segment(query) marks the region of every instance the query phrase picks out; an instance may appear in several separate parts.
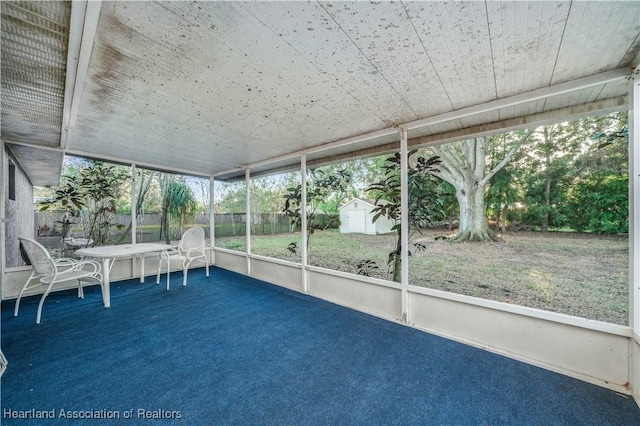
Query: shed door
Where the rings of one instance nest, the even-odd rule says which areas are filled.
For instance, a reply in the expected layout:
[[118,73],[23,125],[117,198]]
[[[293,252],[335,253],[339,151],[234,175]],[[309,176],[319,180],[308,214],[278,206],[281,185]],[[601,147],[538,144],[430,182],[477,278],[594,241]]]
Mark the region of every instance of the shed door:
[[349,232],[356,233],[366,233],[366,224],[365,222],[366,218],[366,214],[365,210],[353,210],[348,212],[348,216]]

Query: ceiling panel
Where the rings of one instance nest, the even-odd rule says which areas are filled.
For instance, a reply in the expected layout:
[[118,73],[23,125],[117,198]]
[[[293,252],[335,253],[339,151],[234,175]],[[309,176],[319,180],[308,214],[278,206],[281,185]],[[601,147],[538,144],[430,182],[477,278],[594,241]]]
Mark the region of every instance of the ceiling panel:
[[552,83],[562,82],[597,73],[609,69],[613,69],[629,64],[637,54],[640,47],[639,29],[640,25],[640,2],[595,1],[597,2],[571,2],[571,9],[566,21],[561,44],[557,56]]
[[13,156],[18,160],[20,167],[24,170],[32,184],[39,186],[57,186],[62,169],[64,154],[60,151],[52,150],[23,145],[7,144],[8,149],[12,152]]
[[418,35],[433,65],[439,81],[445,89],[448,105],[437,108],[436,113],[494,100],[497,96],[492,61],[492,51],[485,4],[481,2],[408,2],[406,6],[411,20],[411,24]]
[[497,94],[501,98],[547,86],[551,83],[558,50],[563,40],[563,34],[566,20],[571,8],[571,2],[517,2],[510,4],[494,1],[486,3]]

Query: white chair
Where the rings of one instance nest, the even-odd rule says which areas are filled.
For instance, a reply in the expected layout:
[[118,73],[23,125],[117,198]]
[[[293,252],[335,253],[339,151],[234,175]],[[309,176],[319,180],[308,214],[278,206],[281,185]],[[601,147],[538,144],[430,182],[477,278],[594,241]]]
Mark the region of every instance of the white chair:
[[47,287],[40,300],[37,313],[36,324],[40,323],[42,310],[44,301],[52,289],[55,284],[77,280],[78,284],[78,298],[84,298],[83,285],[84,280],[94,285],[99,284],[103,292],[104,290],[100,263],[93,261],[79,261],[75,259],[67,258],[53,260],[46,248],[34,240],[26,238],[19,238],[21,244],[33,270],[29,278],[24,285],[16,301],[14,312],[14,316],[18,315],[20,301],[25,291],[38,286],[45,286]]
[[162,268],[166,265],[167,279],[167,290],[169,290],[170,276],[170,271],[177,268],[183,270],[183,286],[186,286],[187,280],[187,272],[189,267],[193,261],[203,262],[206,267],[206,276],[209,277],[209,266],[205,250],[205,234],[203,228],[199,227],[195,227],[187,230],[183,235],[178,245],[168,250],[162,252],[158,267],[156,284],[160,284],[160,276]]

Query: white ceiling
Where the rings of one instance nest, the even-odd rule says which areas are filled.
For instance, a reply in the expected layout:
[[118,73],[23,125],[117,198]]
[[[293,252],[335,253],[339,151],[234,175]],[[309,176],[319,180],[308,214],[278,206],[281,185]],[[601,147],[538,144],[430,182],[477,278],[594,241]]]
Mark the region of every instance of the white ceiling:
[[[626,108],[627,78],[640,59],[640,2],[257,2],[89,2],[79,21],[69,18],[69,57],[61,125],[48,139],[36,130],[21,132],[5,124],[5,118],[21,114],[20,108],[4,100],[12,78],[5,60],[21,54],[4,42],[8,34],[27,40],[29,27],[13,17],[11,26],[2,1],[2,138],[12,147],[55,148],[51,156],[65,152],[196,174],[229,177],[248,164],[259,170],[290,165],[299,161],[293,154],[306,153],[310,161],[384,148],[398,139],[393,125],[407,127],[414,143],[456,139],[470,133],[494,132],[592,112]],[[39,116],[28,117],[36,126]]]

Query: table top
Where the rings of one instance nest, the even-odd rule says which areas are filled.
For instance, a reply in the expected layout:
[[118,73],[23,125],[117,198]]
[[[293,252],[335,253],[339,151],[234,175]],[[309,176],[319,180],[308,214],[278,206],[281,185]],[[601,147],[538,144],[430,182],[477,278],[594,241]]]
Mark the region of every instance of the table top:
[[161,243],[138,243],[136,244],[122,244],[79,249],[75,253],[76,255],[97,258],[103,258],[124,257],[133,255],[168,250],[173,246]]

